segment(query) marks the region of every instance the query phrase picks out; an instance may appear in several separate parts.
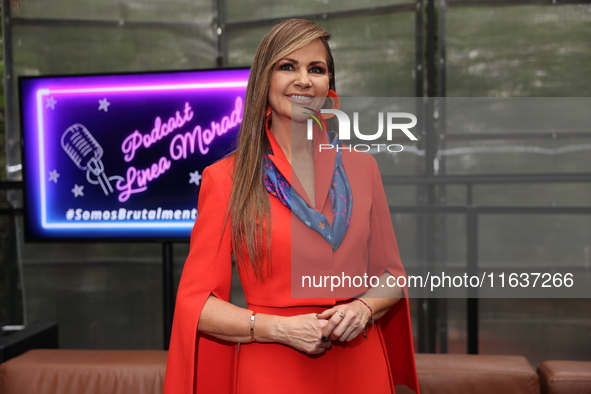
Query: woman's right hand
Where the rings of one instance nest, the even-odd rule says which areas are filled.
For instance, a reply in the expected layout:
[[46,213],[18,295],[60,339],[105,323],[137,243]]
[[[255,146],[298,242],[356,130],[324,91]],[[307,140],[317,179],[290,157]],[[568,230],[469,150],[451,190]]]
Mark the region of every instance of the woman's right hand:
[[276,328],[278,337],[277,336],[276,341],[294,348],[308,354],[321,354],[331,347],[332,342],[328,340],[322,340],[322,333],[328,324],[327,320],[317,318],[317,314],[313,313],[299,315],[283,318]]

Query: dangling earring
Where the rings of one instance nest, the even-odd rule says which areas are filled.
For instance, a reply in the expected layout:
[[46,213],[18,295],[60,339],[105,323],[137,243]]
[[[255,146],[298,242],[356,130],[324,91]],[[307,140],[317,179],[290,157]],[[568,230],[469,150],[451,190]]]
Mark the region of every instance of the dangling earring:
[[[328,96],[326,97],[331,99],[332,103],[331,109],[339,109],[340,107],[340,99],[336,92],[332,90],[329,90],[327,95]],[[324,119],[328,119],[333,117],[336,115],[331,113],[330,113],[327,113],[323,114]]]
[[271,107],[269,104],[266,109],[265,116],[265,117],[269,117],[271,115],[272,111]]

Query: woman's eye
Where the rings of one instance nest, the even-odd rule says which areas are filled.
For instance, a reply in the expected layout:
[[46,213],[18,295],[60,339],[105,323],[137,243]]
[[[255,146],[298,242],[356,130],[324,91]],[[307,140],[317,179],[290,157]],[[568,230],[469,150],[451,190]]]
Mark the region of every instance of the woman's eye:
[[322,74],[325,73],[325,69],[322,67],[314,66],[316,67],[312,67],[309,72],[312,73],[318,74]]
[[288,63],[283,64],[279,65],[279,70],[288,71],[293,71],[294,69],[293,65]]

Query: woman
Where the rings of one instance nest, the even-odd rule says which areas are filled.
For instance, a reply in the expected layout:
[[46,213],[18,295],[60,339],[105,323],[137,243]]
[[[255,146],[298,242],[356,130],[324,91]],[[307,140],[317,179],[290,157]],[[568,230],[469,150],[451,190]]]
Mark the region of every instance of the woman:
[[[203,173],[197,220],[191,238],[191,247],[179,287],[165,383],[165,394],[214,393],[393,393],[396,385],[405,385],[418,392],[407,303],[400,288],[386,286],[389,275],[403,275],[384,191],[375,160],[370,155],[334,149],[318,151],[319,144],[339,144],[333,132],[329,133],[319,113],[321,105],[336,106],[333,59],[328,45],[329,33],[312,22],[291,18],[274,26],[263,39],[255,55],[246,95],[244,116],[237,150],[230,156],[207,168]],[[351,284],[331,288],[306,285],[303,278],[327,277],[327,272],[341,277],[372,275],[380,284],[373,288]],[[240,308],[229,303],[233,254],[236,259],[248,307]],[[311,117],[317,120],[312,141],[307,138],[308,121]]]

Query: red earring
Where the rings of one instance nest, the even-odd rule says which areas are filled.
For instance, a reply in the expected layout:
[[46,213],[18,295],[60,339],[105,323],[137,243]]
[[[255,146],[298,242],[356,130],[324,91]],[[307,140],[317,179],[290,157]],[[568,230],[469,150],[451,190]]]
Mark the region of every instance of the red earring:
[[[336,92],[332,90],[329,90],[327,96],[328,99],[329,97],[332,101],[332,105],[331,109],[339,109],[340,107],[340,99]],[[325,113],[327,114],[323,114],[324,119],[328,119],[334,117],[335,115],[331,113]]]

